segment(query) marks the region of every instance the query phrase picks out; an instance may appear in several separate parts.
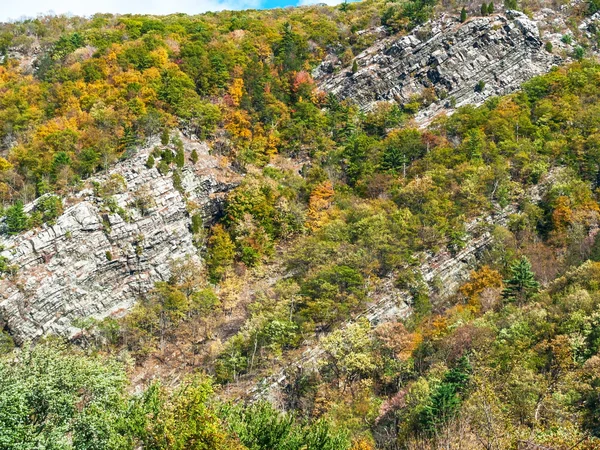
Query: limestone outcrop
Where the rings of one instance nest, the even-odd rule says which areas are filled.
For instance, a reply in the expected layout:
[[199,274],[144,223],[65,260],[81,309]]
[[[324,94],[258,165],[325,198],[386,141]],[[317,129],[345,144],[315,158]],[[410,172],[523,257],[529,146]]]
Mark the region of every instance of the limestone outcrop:
[[417,123],[424,124],[430,122],[438,114],[466,104],[479,105],[491,96],[507,94],[518,89],[522,83],[537,75],[548,72],[552,66],[564,63],[564,58],[546,51],[537,23],[518,11],[507,11],[506,13],[483,17],[475,17],[461,24],[456,17],[446,15],[415,29],[410,35],[382,39],[355,57],[358,69],[353,73],[351,67],[339,70],[330,59],[323,62],[313,73],[323,91],[333,93],[340,98],[353,100],[364,110],[369,110],[379,101],[397,102],[404,105],[415,101],[417,97],[426,98],[427,106],[419,111],[416,116]]
[[[0,326],[8,330],[19,343],[50,333],[71,337],[79,331],[78,322],[91,318],[99,319],[126,311],[144,293],[151,289],[154,282],[167,279],[170,273],[170,261],[188,256],[195,258],[198,252],[191,229],[191,215],[199,214],[207,225],[218,216],[226,193],[238,184],[238,177],[226,168],[220,168],[217,159],[209,155],[208,145],[182,137],[187,162],[180,171],[181,187],[174,187],[172,170],[163,175],[155,168],[148,169],[145,164],[151,151],[160,142],[152,141],[130,158],[117,164],[106,174],[88,180],[86,188],[64,200],[65,210],[52,226],[44,226],[13,237],[0,236],[1,253],[16,269],[16,274],[0,280]],[[195,165],[188,157],[195,148],[199,158]]]

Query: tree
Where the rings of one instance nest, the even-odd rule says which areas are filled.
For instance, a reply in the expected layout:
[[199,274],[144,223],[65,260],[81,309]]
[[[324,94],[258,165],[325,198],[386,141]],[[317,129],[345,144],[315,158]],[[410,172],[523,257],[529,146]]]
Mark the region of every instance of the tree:
[[426,146],[423,142],[421,133],[416,129],[407,128],[402,130],[391,132],[386,141],[386,145],[384,149],[381,165],[385,171],[395,172],[401,169],[405,177],[407,165],[416,159],[422,157],[426,152]]
[[189,303],[186,297],[180,290],[168,283],[164,282],[157,282],[153,291],[148,300],[147,308],[155,313],[158,320],[158,329],[160,336],[160,349],[163,351],[167,335],[179,322],[183,318],[189,307]]
[[539,283],[535,280],[530,261],[524,256],[513,263],[510,267],[511,277],[507,280],[504,281],[506,286],[502,294],[504,299],[508,301],[514,301],[521,303],[530,299],[532,295],[536,293],[539,288]]
[[467,12],[465,7],[463,7],[460,14],[460,22],[463,23],[466,21],[467,17]]
[[488,14],[488,8],[486,3],[484,1],[481,6],[481,15],[483,16],[487,16]]
[[355,74],[358,70],[358,64],[356,60],[356,58],[353,62],[352,67],[352,73]]
[[470,379],[472,368],[467,358],[463,356],[457,362],[456,366],[445,373],[442,383],[438,387],[431,395],[429,404],[424,409],[421,413],[419,419],[419,426],[425,431],[432,434],[440,427],[444,425],[455,416],[459,409],[461,404],[461,394],[466,388]]
[[13,206],[9,207],[6,211],[6,217],[5,221],[7,228],[7,232],[10,234],[17,234],[27,229],[28,225],[28,216],[24,211],[24,207],[23,202],[19,200]]
[[178,148],[176,152],[175,158],[175,162],[178,168],[183,168],[185,164],[185,157],[184,153],[183,148]]
[[321,420],[311,424],[295,421],[292,414],[279,412],[268,401],[260,401],[247,406],[236,404],[227,404],[222,407],[219,414],[227,425],[231,433],[236,436],[246,448],[256,450],[272,450],[276,449],[297,450],[309,449],[314,450],[349,450],[351,446],[348,434],[331,426],[327,421]]
[[198,154],[195,148],[194,148],[191,153],[190,155],[190,159],[193,164],[195,165],[198,161],[199,157],[198,158]]
[[160,140],[161,138],[161,144],[165,146],[169,144],[170,138],[170,134],[168,129],[164,128],[161,133],[161,135]]
[[492,2],[491,1],[488,5],[487,9],[487,13],[489,14],[493,14],[494,12],[494,3]]
[[145,164],[148,169],[149,169],[153,168],[155,164],[155,160],[152,154],[150,154]]
[[352,384],[357,381],[362,377],[367,376],[376,368],[373,350],[373,341],[370,333],[371,329],[369,321],[365,318],[363,318],[357,322],[349,325],[342,330],[336,330],[326,337],[323,341],[322,347],[325,352],[325,357],[321,362],[322,370],[333,372],[339,388],[341,383],[352,388]]
[[208,241],[208,246],[209,252],[207,260],[207,264],[210,276],[215,281],[219,281],[224,275],[227,269],[232,265],[235,253],[235,246],[228,232],[224,229],[222,225],[218,224],[213,227],[212,234]]
[[330,207],[335,193],[332,183],[328,180],[327,180],[315,187],[310,196],[309,205],[308,218],[309,220],[307,224],[311,229],[315,230],[321,227],[327,219],[327,211]]
[[172,178],[173,185],[176,190],[183,194],[184,193],[183,189],[181,176],[179,171],[175,170],[173,173]]
[[80,351],[56,345],[37,345],[33,347],[25,347],[21,353],[0,359],[0,447],[8,449],[44,448],[69,449],[133,448],[133,441],[125,423],[130,412],[124,399],[127,379],[123,365],[113,360],[87,356]]
[[210,406],[210,401],[213,394],[213,389],[210,381],[199,377],[194,377],[183,382],[174,392],[170,392],[158,384],[151,386],[145,394],[144,407],[152,418],[147,425],[147,431],[142,438],[143,448],[161,450],[242,450],[246,448],[235,437],[231,436]]

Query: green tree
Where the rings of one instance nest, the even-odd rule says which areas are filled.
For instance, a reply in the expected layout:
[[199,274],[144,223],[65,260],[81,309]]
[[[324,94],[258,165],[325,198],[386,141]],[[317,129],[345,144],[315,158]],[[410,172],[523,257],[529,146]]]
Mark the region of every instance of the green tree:
[[352,72],[353,74],[357,72],[358,70],[358,64],[356,58],[353,62],[352,67]]
[[175,162],[178,168],[183,168],[185,164],[185,157],[184,153],[183,148],[178,148],[176,152],[175,158]]
[[41,214],[41,221],[52,224],[55,219],[58,218],[63,211],[63,206],[61,198],[55,195],[45,195],[37,200],[35,208],[36,211]]
[[504,281],[506,286],[502,294],[504,299],[508,301],[514,301],[521,303],[530,299],[532,295],[536,293],[539,288],[539,284],[535,279],[531,264],[527,258],[524,256],[512,264],[510,268],[511,277],[507,280]]
[[67,449],[98,450],[107,448],[120,449],[133,448],[133,440],[125,425],[128,413],[124,390],[128,380],[122,365],[113,360],[87,356],[77,350],[59,346],[37,345],[31,348],[27,347],[17,355],[0,359],[0,448],[11,449]]
[[208,253],[207,264],[210,276],[213,281],[219,281],[223,276],[227,270],[232,265],[235,253],[235,246],[226,230],[219,224],[213,227],[212,234],[208,241]]
[[464,6],[461,10],[460,17],[460,22],[463,23],[466,21],[467,17],[467,12],[465,7]]
[[163,351],[167,336],[177,325],[184,317],[189,307],[189,302],[185,295],[176,287],[166,282],[157,282],[145,306],[149,310],[153,311],[158,320],[158,327],[160,347]]
[[456,366],[452,369],[445,373],[442,383],[438,387],[432,394],[429,403],[419,416],[419,427],[425,431],[432,434],[456,415],[461,405],[461,398],[460,394],[465,390],[469,381],[472,368],[467,358],[463,356],[457,362]]
[[168,145],[170,140],[170,135],[169,130],[165,128],[165,129],[162,130],[160,140],[161,138],[161,144],[164,146]]
[[196,149],[194,148],[191,153],[190,155],[190,159],[193,164],[195,164],[197,163],[199,158]]
[[323,340],[322,347],[325,352],[325,356],[321,362],[321,370],[325,372],[332,372],[337,382],[339,387],[342,382],[347,385],[352,389],[352,383],[372,373],[376,368],[374,355],[372,338],[370,334],[371,329],[370,324],[367,319],[363,318],[357,322],[349,325],[342,330],[336,330],[329,335]]
[[155,164],[155,160],[152,154],[150,154],[145,164],[148,169],[149,169],[153,168]]
[[488,7],[486,3],[484,1],[481,6],[481,15],[483,16],[487,16],[488,14]]
[[181,176],[179,170],[175,170],[174,172],[173,170],[172,180],[174,188],[178,191],[183,194],[184,193],[182,183]]
[[238,440],[229,435],[216,414],[210,407],[210,401],[213,395],[213,388],[209,380],[198,377],[194,377],[185,381],[172,393],[156,383],[145,393],[143,406],[152,418],[147,425],[147,430],[142,439],[143,448],[157,450],[245,450]]
[[488,4],[487,11],[488,14],[493,14],[495,9],[493,1]]
[[23,202],[19,200],[13,206],[9,207],[6,211],[5,221],[7,228],[7,232],[10,234],[17,234],[27,229],[28,227],[28,216],[24,211],[24,207]]
[[261,450],[283,449],[288,450],[345,450],[350,449],[351,443],[347,433],[336,429],[326,421],[322,420],[312,424],[297,423],[293,415],[276,410],[269,402],[261,401],[246,407],[239,405],[228,404],[223,406],[219,414],[227,424],[231,433],[239,437],[239,439],[248,449]]

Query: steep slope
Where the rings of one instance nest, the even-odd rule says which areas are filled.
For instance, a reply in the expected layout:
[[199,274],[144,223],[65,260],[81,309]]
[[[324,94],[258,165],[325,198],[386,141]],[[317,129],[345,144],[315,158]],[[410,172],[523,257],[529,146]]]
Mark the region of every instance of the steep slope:
[[[458,288],[468,280],[471,271],[479,265],[483,255],[494,242],[493,229],[497,226],[506,227],[511,216],[518,212],[518,204],[514,203],[503,208],[498,205],[494,213],[470,221],[465,226],[467,234],[464,248],[454,254],[446,249],[437,253],[428,253],[421,255],[421,263],[418,271],[421,278],[426,284],[432,296],[442,302],[457,292]],[[366,318],[373,327],[388,322],[396,322],[410,317],[413,312],[414,299],[409,292],[396,287],[392,275],[378,283],[369,295],[370,301],[368,308],[344,324],[342,329],[362,318]],[[250,398],[254,401],[266,398],[276,404],[281,398],[281,391],[285,389],[289,382],[288,378],[293,371],[299,371],[304,374],[317,373],[325,355],[325,351],[318,342],[311,342],[300,356],[272,375],[263,379],[255,386],[250,389]],[[560,178],[562,169],[555,169],[549,173],[536,185],[527,190],[520,201],[539,202],[555,181]]]
[[564,63],[564,58],[546,51],[536,22],[518,11],[508,11],[504,14],[473,18],[461,24],[455,16],[445,16],[417,28],[409,35],[384,39],[359,54],[355,60],[359,69],[353,74],[350,67],[333,74],[332,62],[324,62],[315,72],[321,88],[342,98],[355,100],[362,109],[369,110],[379,101],[395,101],[401,104],[413,102],[415,97],[424,96],[424,90],[429,89],[429,104],[416,115],[417,122],[425,123],[442,111],[467,104],[478,105],[491,96],[507,94],[519,88],[521,84],[534,76],[547,72],[552,66]]
[[[79,329],[73,326],[74,321],[92,318],[102,318],[131,307],[141,293],[149,291],[155,282],[169,278],[170,261],[197,253],[191,229],[191,215],[200,214],[205,224],[209,224],[218,216],[225,193],[237,185],[236,177],[230,170],[219,168],[217,159],[209,155],[207,144],[182,138],[186,160],[194,149],[200,158],[195,165],[188,161],[181,171],[181,193],[173,184],[173,170],[163,175],[155,168],[148,169],[145,164],[158,140],[152,140],[131,158],[116,165],[107,174],[89,180],[87,188],[64,200],[66,208],[55,224],[12,237],[1,237],[2,254],[16,270],[16,274],[0,280],[0,321],[19,343],[49,333],[71,336]],[[33,202],[26,209],[35,207]]]

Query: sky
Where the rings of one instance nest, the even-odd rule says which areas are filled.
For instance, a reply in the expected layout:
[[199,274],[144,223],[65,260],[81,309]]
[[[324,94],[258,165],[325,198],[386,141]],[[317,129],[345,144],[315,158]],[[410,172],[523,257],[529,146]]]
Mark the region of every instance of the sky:
[[51,12],[57,14],[91,15],[95,13],[129,13],[152,14],[167,14],[181,12],[192,14],[196,14],[208,11],[217,11],[225,9],[269,8],[302,5],[317,3],[338,4],[343,0],[0,0],[0,21],[15,20],[24,16],[31,17]]

